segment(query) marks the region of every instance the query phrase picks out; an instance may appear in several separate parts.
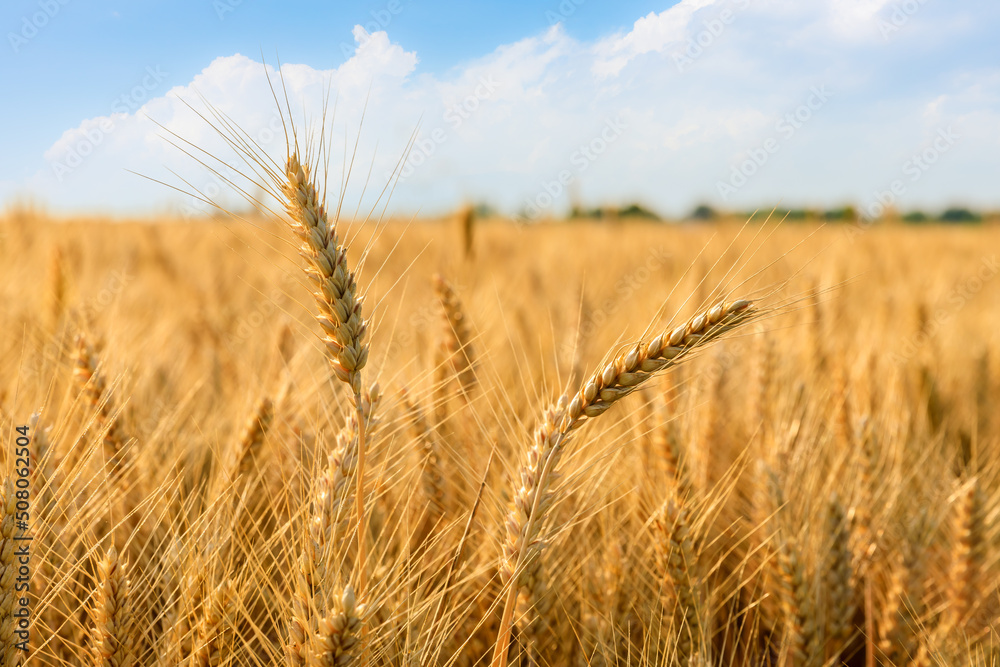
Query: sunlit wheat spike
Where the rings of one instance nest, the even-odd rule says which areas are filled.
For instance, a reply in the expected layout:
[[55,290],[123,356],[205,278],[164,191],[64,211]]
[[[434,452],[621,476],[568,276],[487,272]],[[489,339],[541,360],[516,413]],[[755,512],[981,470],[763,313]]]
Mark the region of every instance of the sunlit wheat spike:
[[67,281],[65,271],[65,260],[63,252],[59,246],[54,246],[50,255],[49,268],[49,286],[50,312],[53,329],[57,326],[61,320],[66,307],[67,291]]
[[74,358],[73,377],[92,409],[96,410],[96,420],[103,433],[103,441],[105,462],[109,470],[115,470],[119,468],[127,439],[121,423],[121,417],[115,410],[104,378],[99,368],[98,360],[84,334],[77,334]]
[[853,621],[855,610],[854,587],[854,574],[852,568],[852,562],[850,529],[844,508],[835,493],[829,500],[827,518],[827,548],[824,571],[827,600],[826,609],[826,626],[825,637],[828,644],[828,658],[836,659],[854,632]]
[[647,343],[639,343],[622,352],[586,381],[582,389],[570,399],[564,397],[544,412],[541,424],[535,429],[534,438],[520,473],[520,485],[515,491],[506,522],[507,538],[504,544],[501,565],[501,577],[509,585],[492,662],[493,667],[505,666],[515,604],[522,586],[532,581],[521,582],[522,572],[530,572],[530,564],[540,557],[544,540],[542,530],[546,515],[554,500],[550,487],[559,475],[557,468],[566,441],[575,430],[588,420],[599,416],[658,372],[681,361],[694,351],[725,332],[751,320],[756,311],[750,301],[738,300],[731,302],[722,302],[696,315],[684,324],[656,336]]
[[[328,457],[326,466],[315,480],[312,503],[312,516],[308,528],[312,542],[320,552],[346,538],[345,523],[354,500],[351,493],[357,472],[359,437],[359,423],[356,415],[352,413],[346,417],[346,424],[337,434],[335,447]],[[371,438],[376,434],[379,424],[377,412],[381,399],[381,389],[376,383],[363,395],[362,404],[364,418],[369,426],[368,434]]]
[[671,584],[674,596],[674,616],[676,620],[676,651],[679,664],[687,664],[699,652],[703,630],[702,614],[703,604],[697,585],[697,577],[693,575],[697,563],[688,518],[688,510],[677,500],[670,498],[653,522],[659,537],[658,547],[663,561],[665,574]]
[[252,414],[247,421],[237,442],[232,459],[230,474],[232,478],[241,475],[246,475],[253,472],[261,448],[274,417],[274,405],[271,398],[265,396],[259,400]]
[[474,259],[475,248],[476,209],[470,205],[465,205],[458,211],[458,217],[463,243],[463,252],[466,260]]
[[235,619],[236,587],[232,580],[226,580],[212,590],[205,603],[202,618],[196,632],[196,644],[190,660],[191,667],[214,667],[228,662],[228,658],[232,652],[232,638]]
[[[357,473],[359,422],[353,411],[347,417],[346,424],[338,434],[336,447],[328,458],[328,463],[315,480],[310,511],[301,544],[301,550],[297,561],[292,598],[292,613],[288,625],[288,640],[284,650],[291,666],[307,664],[318,627],[322,619],[324,594],[341,574],[334,565],[335,558],[349,539],[345,524],[352,504],[352,483]],[[379,424],[376,414],[381,398],[380,389],[376,383],[367,391],[361,401],[364,418],[370,426],[369,435],[375,435]]]
[[975,602],[978,598],[978,587],[982,584],[981,577],[987,554],[984,496],[977,479],[973,478],[965,483],[959,494],[955,504],[952,533],[951,565],[948,595],[949,620],[953,627],[965,627],[970,630],[969,625],[975,612]]
[[346,667],[354,662],[359,650],[360,633],[363,625],[364,606],[358,604],[352,587],[348,584],[343,590],[342,594],[334,598],[334,607],[329,614],[319,620],[311,650],[309,665],[317,667]]
[[315,295],[319,311],[317,318],[325,335],[324,341],[336,377],[349,385],[356,396],[362,389],[360,373],[367,363],[369,350],[366,340],[367,324],[362,314],[362,302],[355,274],[349,267],[347,261],[347,248],[341,244],[335,225],[328,221],[324,204],[319,195],[310,166],[301,162],[298,154],[294,153],[288,158],[286,169],[287,182],[281,186],[286,199],[286,210],[292,222],[292,229],[302,243],[300,254],[310,262],[307,272],[316,290]]
[[127,564],[120,560],[116,549],[113,545],[97,564],[98,580],[93,604],[94,624],[91,633],[92,664],[96,667],[130,667],[136,663],[136,645],[139,632],[133,610],[134,604],[130,590],[130,582],[126,574]]
[[441,305],[444,324],[443,350],[459,382],[463,395],[467,397],[476,384],[475,357],[472,345],[472,335],[464,307],[453,286],[440,275],[434,275],[433,286]]
[[358,452],[355,496],[359,573],[359,594],[365,595],[367,571],[364,489],[366,454],[366,428],[362,398],[361,372],[367,363],[369,351],[365,338],[368,325],[362,315],[362,302],[355,274],[347,265],[347,248],[340,244],[335,225],[330,224],[309,164],[302,162],[297,152],[290,152],[285,168],[286,182],[281,185],[286,201],[286,210],[292,222],[292,229],[302,243],[300,254],[311,263],[306,272],[316,289],[315,295],[319,311],[317,319],[323,329],[327,354],[336,377],[351,387],[358,420]]
[[900,556],[892,570],[887,595],[887,603],[880,616],[880,649],[893,664],[904,664],[910,661],[914,661],[920,650],[920,638],[921,626],[924,622],[924,565],[922,561],[923,555],[919,547],[909,545],[907,556]]
[[420,457],[421,475],[421,487],[425,496],[429,520],[433,524],[444,514],[446,506],[446,477],[442,453],[434,433],[429,426],[424,412],[405,388],[400,391],[400,397],[410,425],[411,435]]
[[779,597],[783,613],[787,647],[792,663],[797,667],[817,667],[822,661],[822,651],[818,648],[819,630],[816,625],[815,595],[801,559],[797,540],[789,536],[778,544],[777,562]]

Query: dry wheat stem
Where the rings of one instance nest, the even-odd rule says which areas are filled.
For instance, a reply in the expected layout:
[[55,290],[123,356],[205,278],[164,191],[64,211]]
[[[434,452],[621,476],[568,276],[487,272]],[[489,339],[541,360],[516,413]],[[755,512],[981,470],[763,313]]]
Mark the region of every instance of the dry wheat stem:
[[302,243],[300,252],[312,265],[306,270],[316,289],[315,295],[319,311],[317,318],[325,334],[324,341],[335,376],[351,388],[358,419],[358,455],[356,489],[356,512],[359,576],[359,595],[364,595],[366,583],[366,570],[364,492],[364,477],[366,453],[366,427],[361,398],[362,388],[361,371],[367,363],[369,349],[365,339],[367,324],[361,313],[362,302],[354,272],[347,267],[346,248],[340,243],[335,226],[330,224],[309,166],[301,162],[297,153],[292,152],[286,163],[286,182],[281,187],[287,201],[286,210],[292,221],[292,228]]
[[[341,575],[328,567],[333,550],[341,546],[344,540],[342,533],[345,517],[350,507],[350,482],[357,473],[357,459],[359,439],[359,420],[352,412],[347,419],[347,423],[337,436],[337,446],[328,458],[328,465],[315,481],[311,512],[305,533],[302,551],[297,564],[298,570],[293,598],[293,614],[289,621],[289,640],[285,653],[293,666],[305,664],[312,650],[311,646],[324,611],[325,604],[322,593],[330,580]],[[372,434],[378,425],[376,411],[381,398],[377,383],[366,392],[361,404],[364,411],[364,418],[372,427]]]
[[492,661],[492,667],[504,667],[513,624],[513,615],[520,588],[532,584],[533,564],[540,557],[544,544],[541,538],[542,522],[554,499],[549,489],[558,476],[556,469],[565,444],[572,432],[590,419],[598,417],[657,372],[681,361],[691,352],[724,333],[750,320],[756,311],[748,300],[738,300],[730,303],[720,303],[696,315],[684,324],[662,333],[646,343],[641,342],[620,354],[589,379],[572,399],[561,397],[557,404],[545,411],[541,425],[536,428],[533,442],[520,476],[521,486],[515,493],[506,523],[507,537],[503,550],[501,573],[508,590]]

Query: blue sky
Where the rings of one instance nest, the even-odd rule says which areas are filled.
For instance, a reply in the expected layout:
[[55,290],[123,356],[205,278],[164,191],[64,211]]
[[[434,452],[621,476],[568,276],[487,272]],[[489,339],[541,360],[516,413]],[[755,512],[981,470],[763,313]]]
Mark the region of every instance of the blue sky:
[[574,200],[586,205],[638,201],[675,215],[702,201],[721,207],[856,204],[875,213],[880,199],[902,208],[963,204],[1000,209],[1000,189],[995,188],[1000,141],[1000,7],[986,0],[947,3],[942,0],[693,0],[659,3],[582,0],[471,3],[397,0],[358,3],[237,1],[128,2],[39,0],[6,3],[0,11],[6,44],[0,48],[0,73],[8,101],[0,110],[4,125],[0,201],[29,196],[54,209],[135,213],[189,209],[193,200],[128,173],[128,169],[230,202],[212,175],[164,141],[154,120],[228,161],[224,148],[184,105],[206,101],[232,115],[270,153],[281,154],[267,129],[274,117],[260,53],[273,69],[279,56],[296,111],[315,117],[329,86],[338,100],[335,128],[352,143],[361,127],[359,154],[366,158],[346,197],[357,205],[369,167],[375,184],[385,183],[419,123],[418,138],[390,204],[393,211],[437,213],[467,200],[486,201],[508,212],[559,214]]

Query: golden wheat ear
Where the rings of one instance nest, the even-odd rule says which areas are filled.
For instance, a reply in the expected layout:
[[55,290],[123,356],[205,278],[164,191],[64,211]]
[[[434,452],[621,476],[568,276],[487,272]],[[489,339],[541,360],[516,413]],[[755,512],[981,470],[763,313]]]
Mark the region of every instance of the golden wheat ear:
[[93,606],[94,626],[91,633],[91,648],[94,667],[131,667],[136,664],[136,652],[139,629],[134,614],[134,605],[130,582],[127,576],[127,563],[120,560],[116,549],[113,545],[97,564],[98,579]]
[[694,352],[720,336],[752,320],[757,311],[750,301],[741,299],[717,304],[693,317],[684,324],[655,336],[648,342],[641,342],[620,353],[600,370],[592,375],[573,398],[563,397],[544,413],[542,423],[536,428],[532,445],[528,452],[505,524],[507,534],[501,561],[501,575],[508,588],[492,662],[493,667],[505,667],[516,605],[524,589],[538,589],[541,584],[541,552],[545,541],[542,531],[546,513],[555,501],[550,487],[558,477],[557,467],[567,441],[573,432],[587,421],[598,417],[657,373],[683,361]]
[[368,426],[365,413],[361,373],[368,361],[369,348],[366,342],[367,323],[362,314],[362,302],[356,277],[347,262],[347,249],[341,242],[334,224],[330,222],[310,166],[302,161],[295,151],[288,158],[285,171],[286,181],[282,186],[292,230],[301,242],[300,254],[310,262],[306,272],[315,289],[314,293],[319,313],[316,318],[324,332],[324,342],[328,359],[336,377],[349,386],[357,417],[357,460],[355,502],[356,510],[356,533],[358,548],[358,594],[365,595],[367,571],[365,493],[364,485]]

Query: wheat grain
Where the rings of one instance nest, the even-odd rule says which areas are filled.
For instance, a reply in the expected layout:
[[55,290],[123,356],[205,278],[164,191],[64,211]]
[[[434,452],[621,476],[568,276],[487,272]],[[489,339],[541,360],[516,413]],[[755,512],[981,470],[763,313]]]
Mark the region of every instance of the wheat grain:
[[323,617],[319,622],[310,664],[319,667],[346,667],[353,662],[358,649],[358,643],[363,622],[364,606],[357,604],[354,592],[351,586],[347,585],[340,596],[335,598],[334,608],[329,615]]
[[91,648],[93,655],[92,664],[96,667],[130,667],[136,663],[136,638],[139,631],[136,624],[130,590],[130,582],[126,575],[127,563],[120,561],[117,551],[112,545],[97,566],[99,579],[94,604],[94,626],[91,632]]

